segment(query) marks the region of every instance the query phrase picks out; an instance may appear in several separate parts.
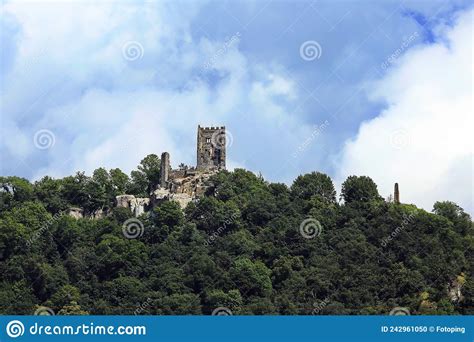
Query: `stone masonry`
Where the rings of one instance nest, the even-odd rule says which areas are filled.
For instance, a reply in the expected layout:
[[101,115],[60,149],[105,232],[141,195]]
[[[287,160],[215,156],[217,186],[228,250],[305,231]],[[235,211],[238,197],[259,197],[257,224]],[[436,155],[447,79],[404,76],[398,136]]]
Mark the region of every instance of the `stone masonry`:
[[[218,127],[204,127],[198,126],[197,135],[197,145],[196,149],[197,157],[197,162],[196,167],[183,167],[179,169],[172,169],[170,163],[170,154],[164,151],[161,156],[160,182],[159,187],[152,192],[149,198],[138,198],[133,195],[123,194],[116,197],[116,207],[122,207],[130,209],[136,217],[150,210],[156,205],[164,201],[175,201],[179,203],[180,207],[184,209],[188,203],[196,200],[204,194],[208,186],[207,182],[210,177],[221,170],[225,169],[226,163],[226,134],[224,126]],[[83,218],[84,214],[82,208],[70,208],[69,215],[76,218]],[[108,213],[97,212],[97,215],[91,216],[91,218],[99,218],[107,215]]]
[[202,127],[198,126],[197,139],[197,162],[196,166],[198,170],[225,169],[226,163],[226,134],[225,127]]

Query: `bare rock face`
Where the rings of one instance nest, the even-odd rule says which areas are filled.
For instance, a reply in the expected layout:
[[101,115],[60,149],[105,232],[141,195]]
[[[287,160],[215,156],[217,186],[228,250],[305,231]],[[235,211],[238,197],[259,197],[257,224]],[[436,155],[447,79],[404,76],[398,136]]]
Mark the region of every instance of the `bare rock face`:
[[192,197],[186,193],[180,193],[178,194],[172,194],[170,198],[172,200],[178,202],[178,203],[183,210],[193,199],[193,197]]
[[449,284],[448,289],[448,296],[452,302],[458,302],[462,301],[464,297],[462,294],[461,290],[464,283],[465,282],[464,275],[462,274],[455,279]]
[[165,200],[169,198],[170,192],[168,189],[160,188],[153,192],[153,198],[157,200]]
[[137,217],[144,213],[150,202],[150,199],[148,198],[136,198],[135,202],[135,206],[132,211],[133,211],[136,217]]
[[[170,163],[170,154],[166,152],[161,153],[160,187],[153,192],[149,198],[137,198],[133,195],[127,194],[116,196],[116,207],[127,208],[137,217],[152,209],[152,207],[164,201],[177,201],[183,210],[190,202],[195,201],[204,195],[209,186],[208,183],[209,178],[220,171],[226,169],[226,154],[227,138],[232,136],[226,134],[226,130],[224,126],[216,127],[204,127],[198,126],[197,143],[196,151],[197,153],[197,162],[196,167],[191,167],[181,164],[178,169],[172,169]],[[98,210],[93,213],[84,213],[83,209],[79,208],[71,208],[67,211],[69,215],[76,218],[81,218],[85,217],[94,219],[106,217],[110,214],[109,210]]]
[[98,209],[89,216],[94,219],[98,219],[105,218],[108,214],[108,212],[103,210],[104,209]]
[[130,209],[135,216],[137,217],[144,213],[150,203],[150,199],[148,198],[137,198],[133,195],[119,195],[121,196],[116,196],[117,207],[121,207]]
[[187,193],[173,193],[168,190],[162,189],[157,189],[153,194],[153,204],[157,204],[161,203],[165,201],[176,201],[180,205],[181,209],[184,209],[187,205],[189,203],[195,198],[193,197]]
[[67,214],[72,217],[76,219],[79,219],[84,217],[84,213],[82,208],[74,207],[72,207],[68,209]]
[[167,201],[172,200],[178,202],[181,208],[184,209],[189,203],[203,195],[208,187],[207,185],[207,181],[212,175],[216,174],[219,170],[215,169],[200,171],[193,169],[187,170],[172,170],[169,175],[169,179],[167,183],[166,187],[161,187],[154,191],[152,195],[152,201],[153,205],[157,204],[163,201]]
[[134,195],[118,195],[120,196],[116,196],[117,207],[120,207],[127,208],[131,209],[130,205],[136,199]]

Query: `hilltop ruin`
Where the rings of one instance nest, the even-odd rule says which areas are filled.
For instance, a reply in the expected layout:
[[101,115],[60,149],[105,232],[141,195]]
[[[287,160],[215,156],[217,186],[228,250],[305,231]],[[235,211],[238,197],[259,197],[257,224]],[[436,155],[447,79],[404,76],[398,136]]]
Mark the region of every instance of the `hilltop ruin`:
[[[158,187],[151,192],[149,197],[142,198],[127,194],[116,196],[115,207],[121,207],[130,209],[135,216],[139,216],[144,213],[150,210],[156,205],[164,201],[175,201],[179,203],[180,207],[184,209],[188,203],[196,200],[206,192],[208,179],[213,175],[226,168],[226,132],[224,126],[218,127],[204,127],[198,126],[197,135],[197,143],[196,148],[197,158],[195,167],[189,167],[182,165],[177,169],[172,169],[170,162],[170,154],[166,152],[161,153],[160,183]],[[82,208],[69,208],[69,215],[79,219],[84,216]],[[99,218],[108,215],[100,211],[89,217],[94,218]]]

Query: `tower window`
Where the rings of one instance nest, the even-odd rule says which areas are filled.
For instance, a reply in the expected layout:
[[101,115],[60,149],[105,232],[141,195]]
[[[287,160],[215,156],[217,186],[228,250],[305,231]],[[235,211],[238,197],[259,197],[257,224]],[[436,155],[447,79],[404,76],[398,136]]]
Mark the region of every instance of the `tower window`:
[[211,141],[211,139],[210,138],[206,138],[206,143],[210,143]]

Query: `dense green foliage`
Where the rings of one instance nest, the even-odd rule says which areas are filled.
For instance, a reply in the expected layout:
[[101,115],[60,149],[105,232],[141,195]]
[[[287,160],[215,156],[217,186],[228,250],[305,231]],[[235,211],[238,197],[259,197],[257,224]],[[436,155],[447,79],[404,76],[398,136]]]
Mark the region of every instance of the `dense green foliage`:
[[[126,193],[145,195],[159,183],[159,158],[149,155],[130,178],[118,169],[111,170],[97,169],[90,178],[81,173],[61,179],[44,178],[34,184],[17,177],[0,177],[0,314],[31,314],[41,306],[52,308],[57,314],[209,314],[217,307],[226,307],[236,314],[388,314],[393,307],[408,307],[413,314],[473,314],[474,282],[474,236],[471,218],[453,202],[436,202],[433,214],[409,205],[386,202],[379,196],[375,183],[368,177],[350,176],[342,187],[341,197],[345,203],[338,203],[332,180],[321,172],[299,176],[290,188],[283,184],[271,184],[245,170],[223,171],[212,178],[206,195],[183,212],[175,202],[165,202],[139,218],[144,228],[143,235],[131,240],[123,235],[122,224],[133,215],[125,208],[113,208],[114,196]],[[111,215],[102,219],[75,219],[61,212],[72,205],[91,213],[98,209],[111,209]],[[322,231],[309,239],[300,232],[300,225],[307,218],[319,221]],[[454,286],[461,286],[462,298],[452,298],[447,291]]]

